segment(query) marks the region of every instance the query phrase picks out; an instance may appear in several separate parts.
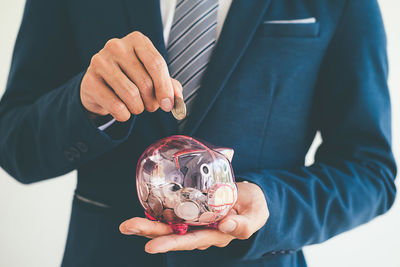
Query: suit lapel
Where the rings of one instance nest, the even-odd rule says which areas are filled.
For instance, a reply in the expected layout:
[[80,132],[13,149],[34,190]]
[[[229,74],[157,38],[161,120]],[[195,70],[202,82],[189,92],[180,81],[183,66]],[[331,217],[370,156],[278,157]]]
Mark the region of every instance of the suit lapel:
[[[183,134],[193,135],[209,111],[229,79],[232,73],[250,42],[271,0],[233,0],[227,17],[213,56],[203,80],[203,85],[200,89],[192,108],[191,114],[183,130]],[[128,15],[128,27],[130,31],[139,30],[151,39],[153,43],[160,53],[166,58],[166,50],[163,35],[163,28],[160,10],[160,0],[148,0],[144,1],[124,0],[126,4]],[[155,114],[158,118],[163,129],[165,136],[177,133],[177,123],[170,113],[166,113],[160,109]]]
[[271,0],[234,0],[232,3],[218,42],[206,73],[203,79],[203,83],[195,100],[190,116],[183,130],[183,134],[189,135],[193,135],[201,123],[204,119],[229,79],[232,73],[252,39],[261,20]]
[[[151,40],[157,49],[166,60],[166,50],[164,41],[162,20],[160,10],[160,0],[148,0],[144,1],[124,0],[127,8],[128,16],[128,25],[131,32],[137,30],[141,31],[144,34]],[[170,113],[166,113],[160,109],[153,114],[159,120],[164,132],[164,135],[171,135],[177,132],[177,123]]]

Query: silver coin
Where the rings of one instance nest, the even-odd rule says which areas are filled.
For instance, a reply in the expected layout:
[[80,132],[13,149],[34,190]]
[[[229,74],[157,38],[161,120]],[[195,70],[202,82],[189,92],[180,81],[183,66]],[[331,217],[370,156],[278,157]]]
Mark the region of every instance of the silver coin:
[[203,203],[206,203],[208,198],[207,197],[207,196],[202,193],[197,195],[197,200]]
[[197,204],[195,202],[191,201],[186,201],[188,202],[183,202],[178,205],[174,208],[175,214],[182,219],[186,220],[187,221],[193,221],[198,218],[199,212],[199,208]]
[[182,186],[180,184],[173,182],[167,184],[162,186],[161,189],[164,196],[169,196],[167,195],[175,194],[178,190],[182,189]]
[[179,184],[175,183],[170,183],[160,186],[151,188],[150,195],[155,197],[159,200],[160,200],[162,205],[166,208],[174,208],[178,203],[179,205],[179,196],[176,192],[182,188],[183,187]]
[[188,187],[181,189],[180,192],[182,197],[186,199],[196,201],[198,199],[204,199],[205,196],[204,196],[202,192],[194,188]]
[[201,201],[202,202],[197,201],[195,202],[198,204],[200,208],[200,212],[204,213],[207,212],[211,211],[212,209],[212,207],[210,207],[207,201],[203,201],[205,202]]
[[163,199],[163,205],[168,208],[174,209],[180,202],[178,194],[174,193],[176,194],[171,194],[167,196]]
[[149,189],[145,182],[139,182],[139,195],[142,201],[147,201],[149,194]]
[[158,197],[151,194],[150,194],[147,201],[148,204],[155,217],[160,217],[163,211],[163,207],[162,202]]
[[157,166],[157,163],[149,159],[145,160],[142,164],[143,164],[143,171],[148,174],[152,174],[154,170]]
[[215,222],[215,221],[217,217],[215,213],[211,212],[204,212],[204,213],[200,215],[199,220],[199,222],[204,223],[210,223]]
[[179,97],[175,97],[174,100],[174,106],[171,112],[175,119],[180,120],[184,119],[186,116],[186,106],[183,99]]
[[160,186],[153,187],[149,193],[163,200],[164,198],[169,197],[177,193],[175,192],[182,188],[182,186],[176,183],[172,182],[173,183],[164,184]]
[[163,196],[163,192],[161,188],[159,187],[155,187],[151,189],[150,194],[151,195],[152,195],[160,199],[161,199],[165,196]]

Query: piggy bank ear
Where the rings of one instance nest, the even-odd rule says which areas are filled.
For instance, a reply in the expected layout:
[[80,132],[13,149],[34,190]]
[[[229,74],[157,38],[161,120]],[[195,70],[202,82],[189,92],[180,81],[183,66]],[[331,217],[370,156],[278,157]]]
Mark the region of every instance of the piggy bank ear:
[[230,162],[232,162],[233,157],[234,153],[234,150],[230,148],[221,147],[220,148],[216,148],[212,149],[219,153],[225,156],[229,161]]

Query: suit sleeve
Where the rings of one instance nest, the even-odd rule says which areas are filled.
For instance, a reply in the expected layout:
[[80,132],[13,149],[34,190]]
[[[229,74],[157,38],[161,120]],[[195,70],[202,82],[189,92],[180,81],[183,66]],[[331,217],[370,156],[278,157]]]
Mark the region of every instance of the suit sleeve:
[[389,93],[387,86],[387,63],[385,34],[377,0],[349,0],[326,54],[321,68],[317,89],[317,124],[322,136],[323,142],[316,153],[314,165],[307,167],[301,166],[291,170],[256,170],[237,174],[237,176],[257,184],[263,189],[270,211],[270,216],[266,224],[248,240],[238,245],[240,241],[233,245],[245,259],[255,259],[262,256],[289,253],[300,249],[306,245],[322,242],[338,234],[362,224],[387,211],[393,203],[396,191],[394,183],[396,168],[391,149],[391,117]]
[[135,119],[120,125],[119,135],[110,135],[100,131],[88,116],[80,100],[80,85],[84,72],[81,68],[78,57],[63,1],[39,0],[28,0],[26,4],[22,23],[16,42],[6,91],[0,103],[0,166],[22,183],[30,183],[61,175],[77,168],[82,164],[111,149],[123,142],[131,132]]

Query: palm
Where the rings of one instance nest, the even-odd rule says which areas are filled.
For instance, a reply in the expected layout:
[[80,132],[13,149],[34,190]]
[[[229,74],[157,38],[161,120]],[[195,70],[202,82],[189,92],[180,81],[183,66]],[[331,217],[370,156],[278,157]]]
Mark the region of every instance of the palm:
[[238,184],[238,200],[228,216],[219,222],[218,229],[200,229],[188,232],[186,235],[179,235],[173,234],[172,229],[164,223],[151,221],[143,218],[133,218],[124,222],[120,226],[120,230],[123,234],[132,235],[130,234],[145,236],[152,239],[146,245],[145,250],[149,253],[162,253],[170,251],[183,250],[206,249],[211,246],[226,247],[234,238],[243,239],[248,239],[252,234],[260,229],[267,221],[269,214],[268,208],[263,191],[256,185],[251,183],[243,182]]

